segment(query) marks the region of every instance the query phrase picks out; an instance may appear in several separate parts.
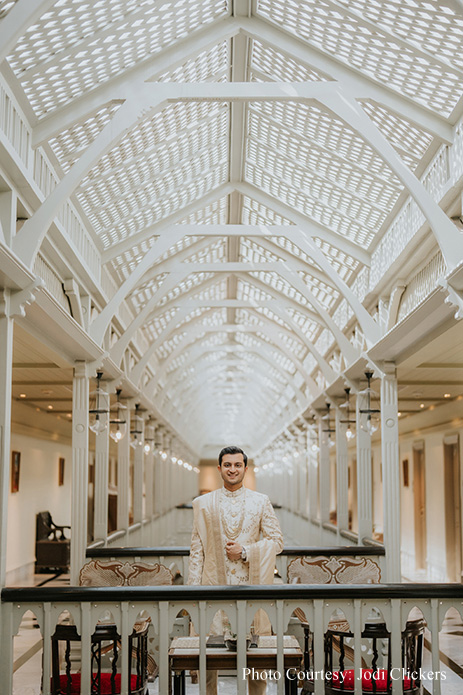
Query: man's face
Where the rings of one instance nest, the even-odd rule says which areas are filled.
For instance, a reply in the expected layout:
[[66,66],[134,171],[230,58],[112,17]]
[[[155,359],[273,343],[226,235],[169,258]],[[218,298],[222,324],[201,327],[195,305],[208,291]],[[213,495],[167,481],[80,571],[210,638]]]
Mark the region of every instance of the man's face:
[[225,454],[222,460],[222,464],[218,466],[219,471],[224,482],[225,487],[228,489],[238,489],[242,484],[247,468],[245,465],[243,455],[240,453],[236,454]]

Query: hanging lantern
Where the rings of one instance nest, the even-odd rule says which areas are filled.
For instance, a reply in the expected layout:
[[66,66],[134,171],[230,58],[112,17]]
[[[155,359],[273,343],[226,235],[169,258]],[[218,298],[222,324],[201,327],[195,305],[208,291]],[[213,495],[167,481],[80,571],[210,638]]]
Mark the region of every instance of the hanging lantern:
[[376,432],[379,426],[379,419],[378,415],[380,412],[380,408],[374,406],[379,404],[379,396],[371,387],[371,380],[374,373],[369,371],[364,373],[367,380],[367,388],[359,392],[359,395],[366,397],[366,408],[360,410],[360,412],[366,416],[360,427],[371,435]]
[[117,389],[116,394],[116,402],[113,408],[113,417],[109,420],[110,430],[110,435],[115,442],[117,443],[123,439],[127,431],[127,423],[124,410],[125,412],[127,410],[127,406],[121,403],[120,396],[122,389]]
[[101,387],[101,379],[104,372],[98,371],[96,376],[97,382],[96,390],[90,394],[89,425],[89,429],[96,434],[99,434],[106,430],[107,424],[107,419],[102,416],[109,414],[109,407],[105,407],[109,401],[109,396]]
[[[151,453],[154,450],[155,446],[155,437],[150,437],[146,436],[146,432],[145,431],[144,443],[144,452],[147,454]],[[153,428],[154,421],[149,419],[146,424],[145,430],[149,428]]]
[[322,431],[328,434],[328,443],[329,447],[335,446],[335,442],[331,439],[331,434],[336,432],[336,429],[331,427],[331,416],[330,409],[331,405],[328,401],[326,404],[326,413],[320,418],[327,423],[327,427],[323,428]]
[[350,415],[351,411],[350,406],[350,388],[345,388],[346,400],[338,407],[345,409],[346,413],[346,419],[341,419],[340,422],[347,425],[345,435],[347,440],[350,441],[355,438],[355,432],[354,427],[356,423],[356,419],[351,419]]
[[143,420],[139,412],[139,408],[140,404],[138,402],[135,406],[135,415],[133,419],[133,428],[130,432],[131,438],[130,446],[135,449],[140,446],[140,447],[144,445],[143,438]]

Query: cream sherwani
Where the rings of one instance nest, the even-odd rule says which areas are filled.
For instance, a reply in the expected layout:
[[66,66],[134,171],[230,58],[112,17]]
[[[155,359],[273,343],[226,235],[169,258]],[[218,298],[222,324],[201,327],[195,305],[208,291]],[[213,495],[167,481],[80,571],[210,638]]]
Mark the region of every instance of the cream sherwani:
[[[200,585],[273,584],[275,559],[283,548],[283,539],[278,520],[269,499],[266,495],[242,487],[232,492],[222,488],[197,498],[193,501],[194,519],[190,553],[188,585]],[[229,560],[224,549],[228,540],[235,541],[246,549],[247,560]],[[217,695],[217,672],[207,671],[207,695]],[[259,695],[265,692],[265,683],[260,681],[249,681],[249,692],[253,695]],[[212,633],[222,633],[224,615],[220,610],[211,628]],[[257,614],[254,621],[256,632],[267,632],[263,626],[268,620],[259,619]]]
[[[222,488],[197,498],[193,501],[194,521],[190,554],[188,583],[194,585],[247,584],[272,584],[274,575],[275,557],[283,550],[283,540],[278,520],[269,499],[266,495],[248,489],[244,487],[232,492]],[[233,540],[246,548],[247,560],[229,560],[226,555],[225,546],[228,540]]]

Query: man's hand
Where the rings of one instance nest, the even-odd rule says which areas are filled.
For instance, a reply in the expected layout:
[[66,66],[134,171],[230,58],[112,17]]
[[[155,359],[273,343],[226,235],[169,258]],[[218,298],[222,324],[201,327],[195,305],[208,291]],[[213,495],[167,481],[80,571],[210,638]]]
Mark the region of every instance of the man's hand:
[[228,541],[225,547],[226,553],[229,560],[237,560],[241,559],[242,547],[239,543],[232,541]]

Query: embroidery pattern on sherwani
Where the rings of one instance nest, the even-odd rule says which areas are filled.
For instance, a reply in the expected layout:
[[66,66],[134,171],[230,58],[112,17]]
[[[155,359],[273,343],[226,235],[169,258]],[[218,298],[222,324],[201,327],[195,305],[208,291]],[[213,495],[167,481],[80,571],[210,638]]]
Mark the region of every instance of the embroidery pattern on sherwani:
[[227,584],[227,577],[225,561],[225,545],[223,541],[223,536],[221,532],[221,528],[217,520],[219,516],[220,494],[220,490],[214,491],[213,510],[212,528],[213,542],[213,546],[216,559],[217,575],[217,582],[219,585],[223,584]]
[[[223,488],[196,499],[193,504],[195,512],[195,518],[190,555],[190,572],[189,583],[202,584],[249,584],[272,583],[276,554],[282,551],[283,545],[281,530],[273,508],[267,496],[242,487],[236,491],[229,491]],[[248,561],[238,560],[229,560],[225,552],[226,540],[234,540],[247,549]],[[227,527],[232,529],[241,527],[239,535],[234,539],[228,539],[225,531]],[[223,524],[223,517],[228,521]]]

